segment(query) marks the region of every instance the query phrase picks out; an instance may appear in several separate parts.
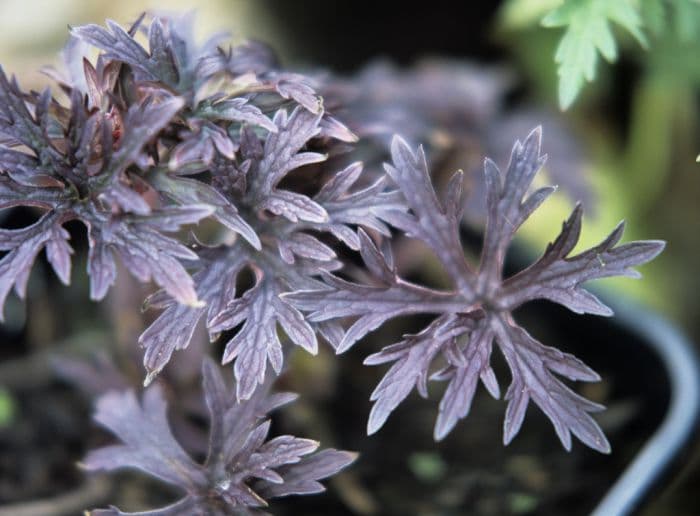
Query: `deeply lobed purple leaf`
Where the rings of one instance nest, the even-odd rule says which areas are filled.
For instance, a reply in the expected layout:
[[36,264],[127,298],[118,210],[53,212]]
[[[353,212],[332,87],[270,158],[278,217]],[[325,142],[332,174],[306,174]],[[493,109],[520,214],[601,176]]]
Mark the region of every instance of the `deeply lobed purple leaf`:
[[[284,435],[268,439],[270,424],[267,413],[295,399],[288,393],[269,394],[269,381],[248,400],[237,402],[214,362],[206,358],[202,369],[204,394],[210,417],[209,450],[204,464],[196,463],[182,448],[172,435],[166,416],[166,404],[161,389],[156,385],[147,388],[141,405],[131,390],[124,393],[112,392],[102,396],[98,402],[95,419],[119,438],[122,444],[112,445],[91,451],[82,464],[87,470],[139,469],[182,490],[185,496],[171,506],[137,514],[158,515],[191,514],[195,515],[230,514],[261,514],[254,509],[266,506],[269,499],[294,494],[310,494],[325,490],[319,481],[335,474],[355,460],[356,454],[330,449],[315,452],[319,445],[316,441]],[[112,508],[94,512],[100,514],[128,514]]]
[[232,302],[210,322],[209,331],[215,333],[232,328],[243,322],[243,326],[226,345],[223,358],[223,364],[235,360],[234,371],[237,382],[237,396],[241,399],[248,399],[260,383],[264,380],[268,360],[277,375],[281,370],[283,363],[282,345],[277,334],[277,324],[279,323],[293,342],[313,354],[317,354],[317,342],[315,332],[298,310],[279,298],[283,286],[262,271],[258,271],[257,284]]
[[158,292],[146,301],[147,306],[156,306],[164,309],[160,316],[139,336],[139,344],[145,348],[144,363],[147,373],[145,383],[149,384],[168,362],[174,351],[184,349],[189,345],[200,319],[206,315],[206,325],[210,325],[213,318],[223,311],[236,296],[235,283],[236,276],[246,263],[246,255],[241,254],[233,257],[227,255],[225,260],[207,259],[204,266],[192,276],[197,286],[197,295],[202,301],[202,306],[187,306],[169,299],[160,304],[153,302],[154,298],[159,296]]
[[564,223],[562,231],[555,241],[549,245],[542,257],[529,267],[504,282],[499,298],[502,305],[512,309],[527,301],[537,299],[547,299],[563,305],[577,313],[588,313],[600,315],[612,315],[612,311],[592,294],[582,288],[582,284],[591,280],[614,276],[625,276],[636,278],[640,275],[633,267],[646,263],[656,257],[666,247],[663,241],[646,241],[617,245],[622,235],[624,225],[620,224],[605,240],[598,245],[575,256],[568,256],[578,240],[580,234],[582,213],[581,205],[577,205],[569,219]]
[[154,385],[145,392],[142,405],[137,400],[133,391],[120,392],[111,392],[99,398],[95,415],[95,420],[116,435],[124,444],[109,446],[90,452],[83,461],[83,466],[89,470],[110,470],[126,467],[134,467],[171,484],[182,487],[193,487],[206,484],[206,477],[202,468],[193,461],[174,438],[170,430],[166,415],[166,403],[159,386]]
[[184,224],[193,223],[211,214],[211,209],[205,205],[193,205],[187,208],[174,208],[157,213],[152,217],[126,216],[104,220],[100,214],[93,212],[85,215],[90,222],[89,233],[90,253],[88,263],[88,271],[91,277],[91,296],[96,300],[104,296],[116,277],[116,271],[113,254],[117,254],[132,274],[142,282],[154,281],[182,304],[193,306],[199,304],[192,279],[179,260],[195,260],[199,257],[191,250],[183,245],[176,239],[164,236],[160,231],[172,231]]
[[0,321],[4,321],[4,303],[12,287],[20,298],[25,298],[27,284],[31,270],[35,260],[42,249],[46,249],[47,258],[60,280],[65,284],[69,283],[70,279],[72,249],[68,243],[69,234],[62,226],[63,221],[60,215],[53,211],[46,214],[31,226],[16,230],[0,229],[0,250],[9,251],[0,261]]
[[439,201],[431,183],[424,152],[421,146],[415,154],[403,139],[396,137],[392,140],[391,148],[393,165],[384,165],[388,174],[398,186],[415,216],[415,220],[402,214],[389,218],[389,222],[409,235],[425,242],[440,260],[454,282],[460,290],[469,294],[473,288],[473,273],[465,259],[459,237],[457,216],[461,209],[461,173],[457,174],[451,193],[453,197],[443,204]]
[[[589,413],[603,408],[581,397],[555,377],[555,373],[576,381],[597,381],[599,376],[574,357],[539,343],[514,321],[510,312],[528,300],[545,298],[564,305],[577,312],[608,314],[608,308],[580,286],[586,281],[611,276],[637,276],[633,268],[654,258],[663,248],[663,242],[649,241],[619,245],[622,225],[599,245],[570,258],[569,254],[579,239],[582,211],[578,205],[560,234],[535,264],[510,278],[503,280],[503,261],[516,230],[554,190],[548,186],[530,193],[530,188],[545,159],[540,153],[541,131],[538,127],[521,143],[516,141],[505,175],[490,159],[485,161],[488,215],[480,266],[476,271],[466,263],[457,229],[461,206],[461,176],[457,173],[450,182],[445,200],[440,202],[430,182],[423,150],[414,151],[398,136],[392,143],[392,164],[385,166],[410,208],[410,214],[399,210],[383,212],[383,219],[412,238],[425,242],[439,259],[454,284],[453,291],[429,290],[402,280],[365,233],[360,232],[360,250],[365,266],[375,280],[373,285],[356,283],[325,274],[325,287],[286,294],[284,298],[306,313],[311,321],[331,321],[353,316],[357,320],[347,329],[338,347],[341,352],[392,317],[413,313],[435,314],[437,318],[423,331],[368,357],[366,364],[394,363],[370,397],[375,402],[368,422],[368,433],[378,431],[389,415],[415,387],[427,396],[427,379],[449,382],[441,400],[434,436],[437,441],[444,438],[460,420],[468,415],[479,379],[495,398],[501,393],[489,360],[494,342],[506,358],[513,379],[506,395],[508,402],[503,439],[508,444],[520,429],[530,399],[539,406],[552,422],[564,447],[570,450],[572,433],[588,446],[606,454],[610,449],[607,440]],[[432,375],[433,364],[439,356],[448,364]]]
[[504,424],[504,443],[508,444],[518,432],[523,420],[526,408],[530,399],[538,405],[554,425],[557,434],[566,450],[571,450],[571,432],[588,446],[603,453],[610,453],[610,446],[602,431],[595,421],[588,413],[603,410],[602,406],[587,400],[575,393],[552,375],[550,369],[573,379],[582,379],[588,381],[600,379],[597,375],[579,361],[568,355],[553,358],[550,349],[545,348],[530,336],[524,329],[497,318],[492,325],[500,347],[512,372],[513,379],[505,397],[508,403]]
[[[174,85],[177,81],[177,72],[173,58],[172,52],[163,33],[163,27],[159,19],[155,18],[149,29],[150,54],[136,41],[131,33],[126,31],[117,23],[111,20],[106,21],[107,28],[92,24],[73,28],[71,31],[73,35],[104,51],[105,58],[126,63],[135,69],[145,80],[154,81],[163,81],[167,84]],[[131,30],[135,31],[140,21]]]

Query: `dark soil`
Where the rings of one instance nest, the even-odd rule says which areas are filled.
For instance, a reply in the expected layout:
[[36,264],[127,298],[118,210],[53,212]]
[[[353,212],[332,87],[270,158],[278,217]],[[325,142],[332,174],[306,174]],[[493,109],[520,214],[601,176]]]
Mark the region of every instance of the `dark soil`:
[[82,475],[75,466],[85,451],[87,444],[88,430],[91,426],[89,410],[86,402],[76,391],[56,382],[25,388],[19,385],[10,390],[14,406],[14,417],[10,424],[0,429],[0,503],[4,504],[49,497],[72,489],[82,482]]

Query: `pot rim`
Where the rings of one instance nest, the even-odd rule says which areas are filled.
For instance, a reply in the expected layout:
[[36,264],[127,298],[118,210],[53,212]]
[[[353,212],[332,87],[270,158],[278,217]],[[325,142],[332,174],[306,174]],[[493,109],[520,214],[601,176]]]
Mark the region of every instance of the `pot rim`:
[[664,480],[677,464],[680,456],[693,439],[700,420],[700,363],[694,344],[676,326],[660,314],[633,301],[605,290],[592,289],[615,313],[613,321],[634,333],[663,363],[670,387],[670,399],[667,412],[660,425],[592,512],[594,516],[628,515],[640,508],[662,484]]

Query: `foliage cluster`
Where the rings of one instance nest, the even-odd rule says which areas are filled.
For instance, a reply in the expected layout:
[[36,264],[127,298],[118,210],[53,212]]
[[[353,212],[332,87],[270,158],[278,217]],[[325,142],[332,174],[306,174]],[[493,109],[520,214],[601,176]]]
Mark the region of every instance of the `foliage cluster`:
[[[351,160],[357,137],[323,105],[320,80],[282,70],[267,47],[250,41],[227,49],[220,38],[195,45],[188,19],[153,18],[146,24],[143,17],[127,30],[113,22],[73,28],[64,71],[50,71],[60,91],[27,92],[0,70],[0,209],[27,205],[42,212],[38,220],[25,228],[0,230],[0,306],[13,288],[23,298],[33,263],[42,250],[62,283],[70,283],[72,250],[65,223],[78,220],[88,229],[90,298],[102,300],[117,279],[117,259],[139,281],[160,286],[144,305],[162,312],[140,337],[148,386],[167,365],[175,351],[189,347],[198,326],[205,329],[211,341],[224,340],[222,364],[233,363],[235,387],[229,386],[211,360],[203,362],[203,389],[210,425],[207,458],[196,462],[172,435],[160,386],[147,388],[141,405],[133,392],[105,394],[97,403],[96,420],[123,442],[91,452],[84,462],[87,469],[138,468],[185,491],[180,502],[151,514],[254,514],[273,497],[322,491],[319,481],[338,472],[355,459],[352,453],[329,449],[317,452],[317,442],[285,435],[268,440],[268,412],[294,399],[286,393],[269,394],[270,385],[283,369],[286,354],[299,347],[315,355],[321,339],[341,353],[393,317],[421,313],[435,316],[425,329],[366,358],[367,365],[392,364],[375,391],[367,432],[373,434],[414,387],[427,397],[427,380],[448,381],[439,409],[434,438],[443,439],[468,412],[479,379],[495,398],[501,389],[489,362],[494,346],[503,354],[511,373],[504,427],[506,445],[518,433],[531,400],[549,417],[564,447],[570,449],[572,433],[586,445],[606,454],[610,445],[590,414],[603,408],[581,397],[557,377],[594,382],[599,376],[575,357],[540,343],[515,321],[513,310],[532,300],[545,298],[579,313],[611,315],[611,310],[581,286],[591,280],[611,276],[636,276],[633,268],[654,258],[664,247],[658,240],[620,244],[622,224],[596,247],[574,254],[583,214],[579,204],[540,258],[516,275],[504,277],[504,257],[518,228],[555,189],[531,187],[544,162],[539,127],[513,147],[509,166],[502,172],[491,160],[485,160],[486,221],[480,262],[472,265],[465,257],[459,229],[465,204],[462,194],[463,173],[454,174],[443,197],[433,187],[424,151],[394,135],[385,169]],[[435,254],[450,280],[450,287],[441,291],[401,279],[391,254],[391,236],[399,233],[423,243]]]

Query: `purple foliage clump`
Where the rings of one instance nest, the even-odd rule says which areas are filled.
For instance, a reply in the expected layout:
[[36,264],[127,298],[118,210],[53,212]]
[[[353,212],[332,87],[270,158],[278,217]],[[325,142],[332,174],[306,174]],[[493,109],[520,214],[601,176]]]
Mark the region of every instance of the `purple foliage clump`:
[[[533,180],[544,164],[539,127],[514,146],[505,172],[486,158],[483,177],[486,223],[479,263],[468,262],[460,236],[466,202],[461,171],[453,175],[442,197],[436,193],[423,150],[394,135],[390,144],[391,163],[384,165],[356,160],[357,136],[328,109],[318,91],[328,91],[338,112],[346,110],[361,136],[383,127],[374,145],[384,145],[385,129],[397,127],[360,96],[346,106],[335,82],[282,70],[268,47],[251,41],[227,48],[219,36],[197,46],[193,41],[190,18],[141,17],[127,30],[113,22],[72,28],[63,71],[48,70],[61,91],[26,92],[0,69],[0,210],[26,205],[41,212],[37,222],[19,229],[0,229],[0,313],[12,288],[23,299],[34,262],[42,250],[62,283],[70,283],[73,250],[64,224],[79,220],[87,230],[90,298],[101,301],[117,279],[118,261],[139,281],[158,285],[143,307],[161,311],[139,337],[148,386],[167,365],[175,351],[189,347],[199,327],[214,342],[225,336],[221,363],[232,363],[236,387],[228,386],[210,359],[203,360],[203,387],[210,424],[209,452],[203,463],[193,459],[171,433],[161,386],[151,385],[140,403],[133,391],[106,393],[97,402],[96,420],[122,442],[91,452],[83,463],[88,470],[137,468],[180,489],[185,496],[173,506],[142,514],[255,514],[273,497],[323,491],[320,482],[354,461],[354,454],[333,450],[316,451],[319,443],[286,435],[268,440],[270,411],[292,400],[290,394],[270,394],[272,380],[283,371],[286,354],[297,347],[316,355],[321,339],[341,354],[390,319],[415,313],[435,316],[424,329],[367,357],[366,365],[391,364],[373,393],[367,433],[374,434],[414,388],[427,398],[429,380],[446,382],[433,435],[441,441],[469,411],[479,380],[496,399],[501,389],[491,364],[492,349],[499,349],[511,372],[504,426],[504,443],[509,443],[520,430],[530,400],[549,417],[565,449],[571,449],[571,434],[596,451],[610,452],[608,441],[591,415],[603,407],[582,397],[561,380],[596,381],[600,377],[576,357],[540,343],[512,316],[515,309],[532,300],[548,300],[582,314],[612,315],[611,310],[582,286],[592,280],[613,276],[638,276],[634,268],[655,258],[665,246],[660,240],[620,244],[622,223],[599,245],[574,254],[581,230],[582,209],[579,203],[541,257],[515,275],[504,277],[504,259],[518,229],[556,188],[533,188]],[[443,268],[451,285],[441,290],[402,279],[394,263],[389,242],[396,231],[428,246]],[[429,112],[448,113],[463,94],[457,86],[437,103],[417,103]],[[428,120],[408,116],[411,140],[428,134]],[[397,109],[407,110],[414,103],[411,95],[398,98]],[[442,69],[438,84],[454,82]],[[97,60],[87,59],[97,47]]]

